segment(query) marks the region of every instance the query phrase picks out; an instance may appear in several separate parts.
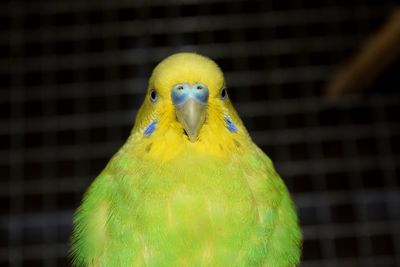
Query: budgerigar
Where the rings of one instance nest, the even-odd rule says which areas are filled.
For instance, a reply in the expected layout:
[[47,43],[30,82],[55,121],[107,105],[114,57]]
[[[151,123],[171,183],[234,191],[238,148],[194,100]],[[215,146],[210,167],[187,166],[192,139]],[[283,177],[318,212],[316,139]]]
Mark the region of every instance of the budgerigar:
[[274,168],[270,159],[254,144],[229,99],[223,73],[214,61],[206,57],[192,53],[178,53],[167,58],[157,65],[150,78],[146,95],[129,138],[91,185],[75,215],[72,239],[72,257],[74,266],[128,267],[133,266],[251,266],[284,267],[297,266],[300,260],[302,235],[293,203],[286,187]]

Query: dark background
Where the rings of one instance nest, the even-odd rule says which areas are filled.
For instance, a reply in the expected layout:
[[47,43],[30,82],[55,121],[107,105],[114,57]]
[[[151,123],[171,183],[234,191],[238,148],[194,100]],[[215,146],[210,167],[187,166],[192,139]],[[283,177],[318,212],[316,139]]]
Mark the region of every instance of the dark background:
[[400,106],[400,61],[389,67],[368,90],[359,95],[342,97],[334,103],[323,98],[323,89],[338,67],[345,63],[370,35],[382,26],[398,1],[295,0],[289,1],[190,0],[175,2],[167,0],[158,1],[67,1],[30,1],[1,1],[0,10],[0,266],[69,266],[67,255],[72,213],[78,205],[85,190],[128,136],[152,69],[160,60],[173,53],[181,51],[195,51],[214,58],[225,71],[230,95],[255,141],[273,160],[292,193],[298,208],[305,239],[302,266],[342,266],[383,267],[400,266]]

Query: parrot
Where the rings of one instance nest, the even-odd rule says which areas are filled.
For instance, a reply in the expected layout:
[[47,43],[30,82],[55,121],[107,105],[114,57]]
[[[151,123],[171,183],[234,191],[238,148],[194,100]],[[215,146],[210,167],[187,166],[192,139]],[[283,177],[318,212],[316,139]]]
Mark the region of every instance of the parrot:
[[247,266],[290,267],[299,265],[302,247],[302,233],[294,203],[286,186],[276,171],[270,158],[254,143],[230,100],[223,72],[214,60],[197,53],[179,52],[164,59],[152,70],[144,100],[136,115],[136,120],[127,140],[111,159],[89,187],[74,215],[70,254],[72,266],[122,266]]

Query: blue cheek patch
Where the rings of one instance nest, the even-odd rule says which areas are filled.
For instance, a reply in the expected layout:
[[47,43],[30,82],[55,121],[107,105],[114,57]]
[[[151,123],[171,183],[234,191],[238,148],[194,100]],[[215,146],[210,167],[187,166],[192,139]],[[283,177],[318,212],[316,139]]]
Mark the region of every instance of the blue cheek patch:
[[225,116],[224,118],[226,123],[227,129],[231,132],[237,132],[238,130],[236,126],[228,116]]
[[156,120],[152,122],[145,128],[144,133],[145,136],[149,136],[153,133],[156,128],[157,121]]

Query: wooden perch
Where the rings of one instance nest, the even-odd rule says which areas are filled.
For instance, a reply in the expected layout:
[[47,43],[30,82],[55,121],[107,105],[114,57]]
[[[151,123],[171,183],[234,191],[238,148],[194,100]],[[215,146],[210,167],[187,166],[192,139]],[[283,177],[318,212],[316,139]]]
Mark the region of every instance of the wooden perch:
[[352,60],[338,71],[326,88],[325,93],[328,98],[334,99],[339,96],[345,94],[350,94],[359,92],[370,87],[373,83],[380,75],[383,72],[399,58],[400,54],[400,7],[392,15],[386,24],[375,34],[370,38]]

